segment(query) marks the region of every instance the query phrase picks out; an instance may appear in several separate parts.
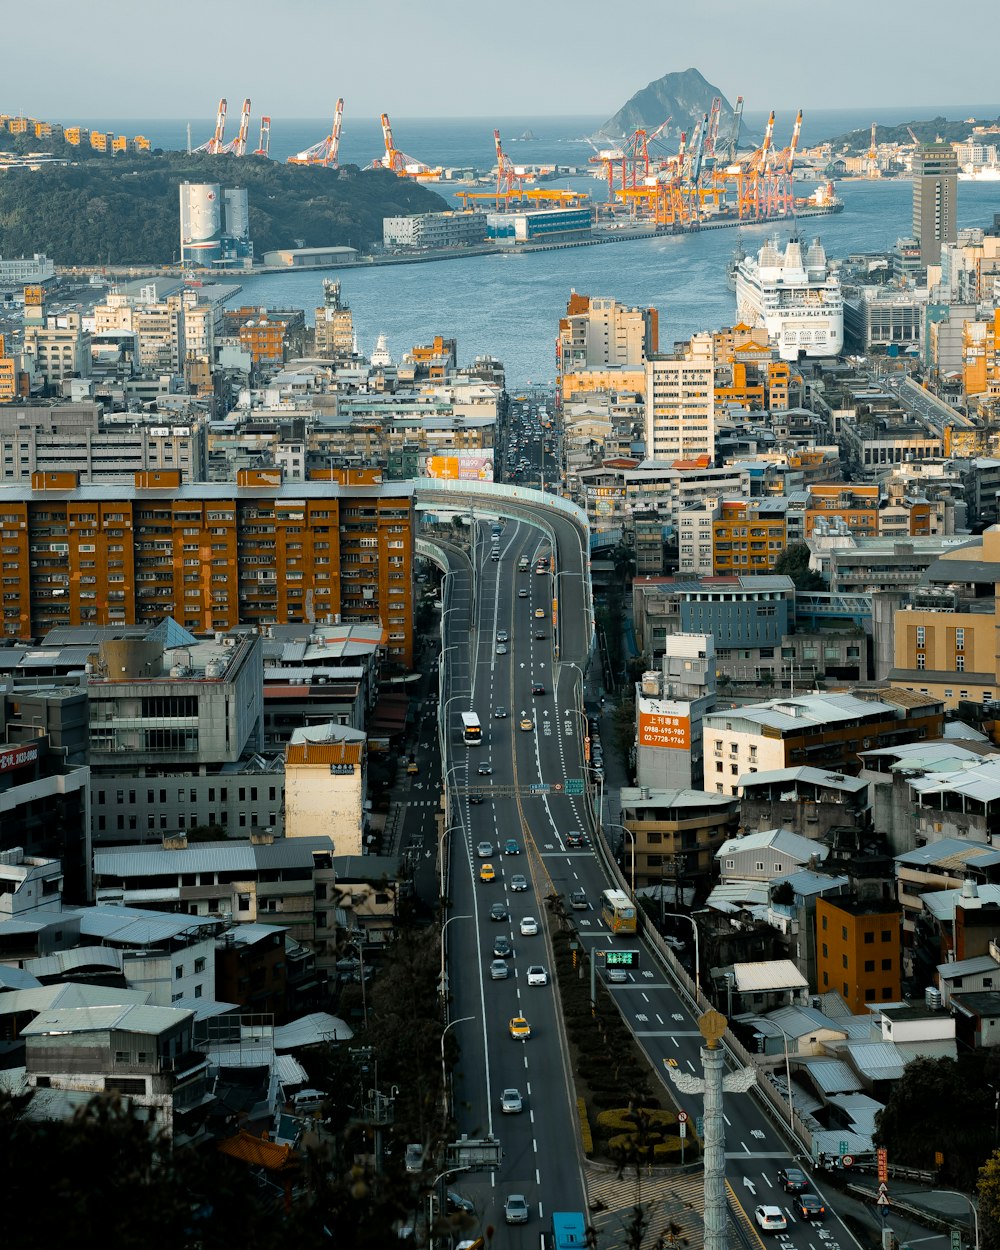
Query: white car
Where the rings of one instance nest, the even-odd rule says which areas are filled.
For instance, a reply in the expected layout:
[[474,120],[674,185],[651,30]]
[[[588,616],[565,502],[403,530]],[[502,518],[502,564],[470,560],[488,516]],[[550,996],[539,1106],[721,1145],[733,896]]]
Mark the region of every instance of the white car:
[[538,934],[538,922],[534,917],[526,916],[520,922],[520,932],[522,936],[533,936]]
[[504,1089],[501,1096],[501,1109],[504,1114],[515,1114],[520,1113],[523,1109],[523,1102],[521,1094],[519,1090],[515,1088]]
[[787,1227],[787,1220],[780,1207],[767,1205],[760,1205],[755,1208],[754,1214],[757,1225],[763,1232],[783,1232]]
[[528,967],[527,972],[527,982],[528,986],[546,986],[548,983],[548,974],[546,968],[540,965],[533,965]]

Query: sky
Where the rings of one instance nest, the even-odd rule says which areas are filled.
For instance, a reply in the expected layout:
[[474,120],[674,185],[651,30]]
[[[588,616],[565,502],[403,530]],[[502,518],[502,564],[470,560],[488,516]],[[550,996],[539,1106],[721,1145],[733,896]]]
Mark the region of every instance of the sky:
[[6,58],[0,84],[0,111],[69,124],[95,118],[213,118],[219,97],[253,99],[254,113],[286,118],[328,117],[340,95],[352,112],[411,117],[610,116],[639,88],[669,72],[695,67],[731,101],[743,94],[748,111],[922,105],[989,105],[1000,113],[996,57],[1000,18],[996,0],[966,0],[954,8],[935,0],[583,0],[233,0],[219,5],[206,1],[46,0],[43,23],[58,34],[40,53]]

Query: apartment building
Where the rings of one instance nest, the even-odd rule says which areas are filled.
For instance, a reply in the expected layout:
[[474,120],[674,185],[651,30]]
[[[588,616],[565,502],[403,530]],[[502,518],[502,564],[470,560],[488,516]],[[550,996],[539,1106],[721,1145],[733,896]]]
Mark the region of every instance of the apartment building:
[[734,798],[691,789],[637,787],[624,787],[621,792],[622,824],[632,837],[621,847],[630,872],[634,855],[635,886],[657,885],[670,891],[693,878],[707,879],[711,875],[717,850],[734,831],[738,818],[738,804]]
[[102,405],[87,400],[81,403],[14,405],[0,409],[0,479],[4,482],[29,482],[35,472],[74,472],[82,484],[134,479],[134,473],[149,469],[178,469],[182,482],[204,481],[207,471],[207,425],[204,417],[195,413],[179,422],[158,416],[152,419],[141,414],[119,414],[106,419]]
[[902,959],[902,908],[893,900],[841,896],[821,897],[816,900],[817,989],[821,993],[836,991],[845,999],[853,1014],[863,1014],[872,1003],[898,1002],[901,997]]
[[23,343],[23,356],[27,367],[42,379],[46,386],[53,387],[66,378],[84,376],[89,372],[91,336],[83,330],[80,314],[73,312],[47,314],[40,323],[25,321]]
[[968,397],[979,397],[981,402],[996,403],[1000,398],[1000,308],[994,308],[992,317],[982,320],[968,320],[963,323],[963,390]]
[[716,575],[739,573],[757,574],[769,572],[788,543],[786,517],[787,499],[730,499],[720,502],[718,516],[712,523],[713,571]]
[[620,390],[644,391],[647,360],[658,351],[658,314],[655,308],[630,308],[609,297],[590,297],[573,291],[567,304],[566,316],[560,319],[556,343],[558,381],[565,401],[575,394],[597,391]]
[[342,300],[339,280],[323,279],[323,305],[315,309],[314,351],[318,357],[349,361],[355,351],[353,317],[350,307]]
[[836,517],[855,535],[874,536],[879,533],[879,513],[880,487],[876,485],[861,485],[853,483],[816,483],[810,489],[805,520],[805,538],[811,537],[819,519],[828,523]]
[[34,638],[57,626],[153,624],[170,615],[188,630],[201,633],[306,620],[380,623],[385,630],[388,655],[405,666],[412,662],[413,487],[409,483],[383,484],[378,471],[331,470],[326,480],[284,485],[280,470],[242,471],[234,484],[182,484],[178,470],[137,473],[134,485],[80,486],[75,474],[35,474],[31,486],[0,486],[0,557],[2,561],[3,631],[9,637]]
[[996,633],[998,622],[996,585],[1000,578],[1000,527],[994,525],[980,536],[941,555],[928,569],[894,616],[894,665],[888,675],[893,686],[903,690],[924,692],[943,700],[952,709],[965,700],[988,703],[1000,698],[1000,660],[997,656]]
[[652,356],[646,363],[646,386],[645,438],[647,454],[654,459],[670,461],[705,456],[715,459],[715,360],[712,338],[707,333],[693,336],[681,357]]
[[304,313],[302,309],[272,309],[243,306],[238,309],[226,309],[223,319],[224,333],[237,336],[243,349],[249,352],[254,366],[267,369],[280,369],[288,358],[303,355],[306,335]]
[[940,737],[944,719],[942,701],[929,696],[905,695],[893,690],[879,690],[880,698],[860,697],[856,694],[817,694],[780,699],[707,713],[704,719],[704,789],[718,793],[740,794],[740,778],[747,774],[817,764],[854,776],[860,769],[859,753],[878,744],[889,745]]

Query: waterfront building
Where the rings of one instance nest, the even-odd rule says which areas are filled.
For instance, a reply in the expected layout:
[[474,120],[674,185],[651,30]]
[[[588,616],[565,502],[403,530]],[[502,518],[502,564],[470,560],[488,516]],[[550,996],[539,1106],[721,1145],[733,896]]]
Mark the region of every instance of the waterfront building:
[[55,276],[55,263],[44,255],[36,253],[32,257],[8,258],[0,257],[0,292],[15,291],[24,286],[37,286],[52,280]]
[[940,263],[942,243],[955,243],[957,235],[957,159],[951,145],[935,143],[919,146],[914,153],[912,163],[913,185],[913,236],[919,242],[921,263],[924,268]]
[[385,484],[376,470],[326,470],[323,480],[283,485],[280,470],[243,470],[234,484],[181,483],[179,470],[137,473],[134,485],[80,486],[75,474],[35,474],[31,486],[0,486],[0,544],[4,566],[3,633],[13,637],[36,637],[59,625],[155,623],[172,614],[185,629],[207,633],[247,624],[257,626],[306,620],[380,623],[386,632],[387,655],[407,667],[412,661],[412,607],[413,511],[412,484]]
[[710,335],[701,334],[693,336],[680,357],[654,356],[647,361],[645,395],[645,442],[647,455],[658,461],[686,460],[706,456],[712,461],[715,455],[715,364],[713,343]]
[[426,249],[459,247],[485,243],[487,234],[487,217],[484,212],[473,210],[415,214],[383,218],[383,242],[386,249],[401,248]]
[[489,241],[505,246],[539,243],[560,243],[589,239],[592,233],[593,211],[588,207],[578,207],[496,212],[486,213],[487,237]]

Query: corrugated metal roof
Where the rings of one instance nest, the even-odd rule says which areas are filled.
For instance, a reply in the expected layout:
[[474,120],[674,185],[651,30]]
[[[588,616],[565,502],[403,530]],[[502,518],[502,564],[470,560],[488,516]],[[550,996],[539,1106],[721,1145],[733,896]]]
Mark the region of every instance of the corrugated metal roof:
[[36,988],[41,984],[37,977],[23,969],[4,965],[0,965],[0,990],[9,991]]
[[831,1095],[828,1100],[830,1104],[839,1108],[847,1115],[850,1130],[870,1138],[875,1134],[875,1118],[884,1109],[884,1105],[862,1093]]
[[967,839],[955,838],[943,838],[894,857],[897,864],[917,866],[937,865],[959,867],[968,862],[984,867],[1000,862],[1000,852],[987,844],[971,842]]
[[84,945],[47,956],[25,961],[24,966],[36,976],[42,978],[57,976],[71,970],[95,967],[106,967],[120,972],[123,968],[124,956],[122,951],[102,946]]
[[[951,922],[954,918],[956,906],[963,893],[962,888],[941,890],[931,890],[924,893],[921,897],[922,906],[936,919]],[[1000,885],[982,884],[977,886],[978,897],[983,904],[989,903],[1000,904]]]
[[830,1019],[817,1009],[805,1006],[788,1005],[769,1012],[765,1019],[772,1022],[790,1036],[802,1036],[817,1030],[836,1030],[843,1031],[836,1022]]
[[958,961],[944,963],[937,965],[937,972],[940,979],[947,982],[968,975],[973,975],[1000,971],[1000,965],[989,955],[982,955]]
[[50,1009],[42,1012],[21,1031],[24,1036],[42,1036],[54,1033],[104,1032],[114,1030],[157,1036],[192,1018],[193,1013],[172,1008],[145,1004],[117,1005]]
[[859,792],[867,787],[868,783],[859,778],[804,765],[799,767],[770,770],[746,774],[739,779],[739,784],[745,789],[764,784],[801,781],[853,793]]
[[195,934],[201,929],[208,931],[222,923],[206,917],[195,917],[116,906],[97,906],[90,908],[81,908],[75,914],[79,915],[81,937],[96,937],[130,946],[145,946],[167,941],[188,933]]
[[63,1008],[72,1009],[86,1007],[113,1006],[117,1007],[147,1004],[151,995],[150,991],[128,989],[81,983],[60,983],[6,992],[0,996],[0,1015],[39,1012]]
[[828,857],[830,850],[825,844],[802,836],[791,831],[779,828],[765,831],[758,831],[726,840],[715,854],[716,860],[728,855],[757,850],[774,850],[794,857],[803,862],[808,862],[812,857],[821,862]]
[[771,960],[751,963],[733,963],[733,970],[736,980],[736,987],[739,992],[757,992],[798,988],[808,988],[808,982],[791,960]]
[[784,698],[706,714],[704,718],[705,733],[711,730],[723,730],[726,720],[735,724],[742,721],[752,726],[766,726],[782,730],[791,730],[811,725],[829,725],[895,711],[895,706],[876,700],[864,700],[848,694],[810,695],[793,698]]
[[898,1079],[902,1074],[905,1067],[905,1062],[896,1046],[885,1042],[848,1042],[845,1047],[856,1069],[863,1074],[875,1080],[889,1080]]
[[706,906],[720,911],[731,912],[747,907],[762,907],[768,904],[769,882],[761,881],[733,881],[718,884],[712,890],[706,901]]
[[840,891],[851,882],[849,877],[841,875],[828,875],[807,869],[801,869],[774,878],[771,884],[788,883],[796,894],[806,897],[832,891]]
[[353,1030],[345,1021],[328,1013],[319,1012],[309,1014],[282,1026],[274,1027],[274,1047],[276,1051],[289,1051],[334,1040],[350,1040],[354,1035]]
[[824,1096],[863,1089],[863,1085],[856,1073],[843,1060],[829,1059],[817,1059],[806,1062],[804,1066],[817,1087]]
[[304,1085],[308,1080],[308,1073],[291,1054],[280,1054],[275,1057],[274,1071],[279,1081],[283,1087],[298,1085]]
[[[333,841],[327,836],[317,836],[279,839],[270,844],[253,845],[248,842],[225,842],[199,843],[185,849],[165,850],[161,847],[134,846],[94,852],[94,871],[96,877],[173,877],[183,873],[211,872],[243,872],[254,876],[258,871],[278,868],[311,866],[314,851],[333,851]],[[191,927],[214,923],[206,917],[178,917],[183,922],[175,930],[180,933]],[[117,907],[108,911],[121,911]]]

